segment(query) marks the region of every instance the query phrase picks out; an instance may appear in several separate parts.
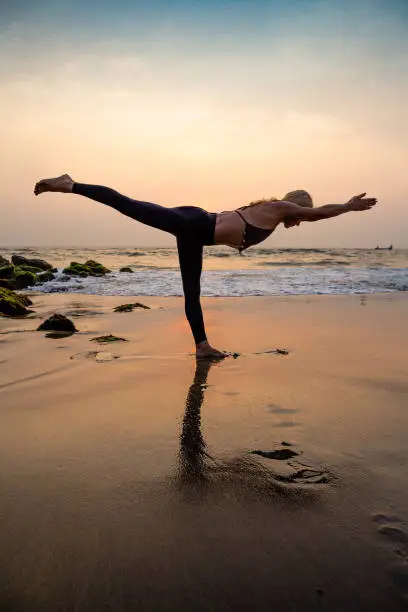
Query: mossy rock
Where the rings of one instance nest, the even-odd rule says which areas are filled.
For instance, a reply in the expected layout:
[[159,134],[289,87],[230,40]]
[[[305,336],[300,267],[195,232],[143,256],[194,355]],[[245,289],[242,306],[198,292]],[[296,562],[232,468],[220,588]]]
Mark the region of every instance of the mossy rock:
[[46,271],[37,275],[37,283],[42,283],[54,280],[55,276],[52,271]]
[[150,307],[138,302],[134,303],[130,303],[121,305],[114,308],[114,312],[130,312],[134,310],[135,308],[150,309]]
[[0,267],[6,265],[10,264],[10,261],[4,257],[0,255]]
[[26,271],[22,271],[17,268],[15,270],[15,285],[17,289],[22,289],[31,286],[35,285],[37,281],[36,275],[31,272]]
[[58,313],[53,315],[44,321],[37,329],[39,331],[46,331],[69,332],[75,333],[74,332],[78,331],[75,327],[74,323],[64,315]]
[[33,304],[32,300],[26,295],[24,294],[18,294],[19,299],[25,306],[29,306]]
[[70,276],[79,275],[83,273],[87,276],[89,275],[83,264],[80,263],[75,261],[72,261],[69,266],[63,269],[63,273],[68,275]]
[[21,296],[10,290],[5,288],[0,288],[0,313],[4,315],[12,317],[17,316],[22,316],[27,314],[33,311],[26,308],[27,302],[25,296]]
[[41,270],[50,270],[54,267],[44,260],[40,259],[32,258],[34,259],[29,259],[23,256],[14,254],[11,259],[13,264],[16,266],[30,266],[38,268]]
[[16,266],[16,269],[22,271],[27,271],[36,274],[43,272],[45,271],[41,268],[34,266],[26,265],[22,265],[20,266]]
[[74,261],[72,261],[69,266],[64,269],[63,272],[64,273],[71,276],[78,276],[82,277],[93,276],[102,276],[112,271],[105,267],[101,264],[93,260],[89,260],[84,264]]
[[117,337],[111,334],[107,335],[93,338],[89,341],[94,341],[102,344],[116,342],[127,342],[129,341],[125,339],[120,337]]
[[107,274],[111,272],[111,270],[107,268],[100,263],[93,260],[88,260],[85,262],[85,266],[91,270],[95,275],[103,275]]
[[15,282],[13,279],[6,279],[0,278],[0,288],[4,288],[12,290],[16,289]]
[[14,278],[15,270],[15,268],[13,264],[7,263],[8,264],[1,265],[0,268],[0,278],[7,279]]
[[120,272],[132,273],[134,272],[132,268],[128,267],[122,267],[121,269],[120,267]]

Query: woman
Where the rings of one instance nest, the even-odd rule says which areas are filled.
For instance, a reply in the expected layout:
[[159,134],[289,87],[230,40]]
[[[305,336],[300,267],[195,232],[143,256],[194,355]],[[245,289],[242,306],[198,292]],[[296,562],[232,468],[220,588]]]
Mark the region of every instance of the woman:
[[40,180],[35,186],[34,193],[38,195],[46,191],[78,194],[110,206],[123,214],[149,226],[171,233],[176,237],[185,301],[185,310],[196,344],[196,354],[198,358],[222,358],[228,355],[212,347],[207,340],[200,301],[200,280],[202,268],[203,245],[226,245],[236,249],[240,252],[266,239],[281,222],[287,228],[297,226],[303,221],[317,221],[337,216],[346,212],[368,210],[378,202],[375,198],[365,198],[365,193],[353,197],[345,204],[331,204],[313,209],[312,197],[305,191],[301,190],[290,192],[281,200],[272,199],[256,201],[235,210],[218,213],[209,213],[199,207],[187,206],[168,208],[156,204],[131,199],[107,187],[77,183],[69,175],[65,174],[60,177]]

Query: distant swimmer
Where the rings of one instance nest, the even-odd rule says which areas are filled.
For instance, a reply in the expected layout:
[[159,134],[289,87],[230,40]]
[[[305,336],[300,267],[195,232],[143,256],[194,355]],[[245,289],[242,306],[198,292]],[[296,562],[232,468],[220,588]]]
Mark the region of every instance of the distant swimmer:
[[236,209],[217,213],[208,212],[197,206],[181,206],[169,208],[161,205],[129,198],[108,187],[75,182],[69,175],[65,174],[60,177],[40,180],[34,187],[35,196],[45,192],[75,193],[109,206],[122,213],[144,224],[172,234],[176,237],[185,302],[185,312],[193,334],[196,346],[196,354],[198,358],[222,358],[230,355],[212,347],[207,339],[200,300],[203,245],[225,245],[236,249],[241,253],[251,246],[261,243],[281,224],[287,229],[299,226],[301,222],[313,222],[335,217],[348,212],[369,210],[377,203],[377,199],[366,197],[366,193],[354,196],[344,204],[331,204],[314,208],[312,198],[306,191],[298,190],[287,193],[281,201],[275,198],[258,200]]

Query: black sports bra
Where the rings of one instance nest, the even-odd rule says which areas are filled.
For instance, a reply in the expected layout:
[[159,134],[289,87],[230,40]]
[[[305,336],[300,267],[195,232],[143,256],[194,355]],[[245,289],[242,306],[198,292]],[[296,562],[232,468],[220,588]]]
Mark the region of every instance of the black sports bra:
[[249,223],[242,215],[239,210],[234,210],[243,220],[245,224],[245,228],[241,244],[238,249],[240,253],[249,247],[259,243],[266,239],[273,231],[268,229],[260,228]]

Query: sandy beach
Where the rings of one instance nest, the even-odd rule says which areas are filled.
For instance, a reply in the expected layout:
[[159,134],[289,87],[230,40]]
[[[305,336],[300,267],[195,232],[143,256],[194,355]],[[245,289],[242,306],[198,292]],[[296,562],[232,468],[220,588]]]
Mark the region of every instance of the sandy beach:
[[[196,363],[181,298],[145,297],[128,298],[71,294],[33,294],[34,314],[24,319],[0,318],[0,458],[1,468],[0,533],[0,610],[6,612],[170,611],[192,609],[197,611],[252,610],[367,612],[405,610],[408,602],[408,493],[407,489],[408,381],[408,293],[399,294],[230,298],[202,298],[209,338],[216,347],[241,354],[216,364]],[[43,319],[59,311],[72,319],[80,333],[54,340],[35,330]],[[114,314],[113,306],[137,300],[152,308]],[[90,339],[112,333],[129,341],[102,345]],[[288,355],[273,353],[276,348],[288,350]]]

